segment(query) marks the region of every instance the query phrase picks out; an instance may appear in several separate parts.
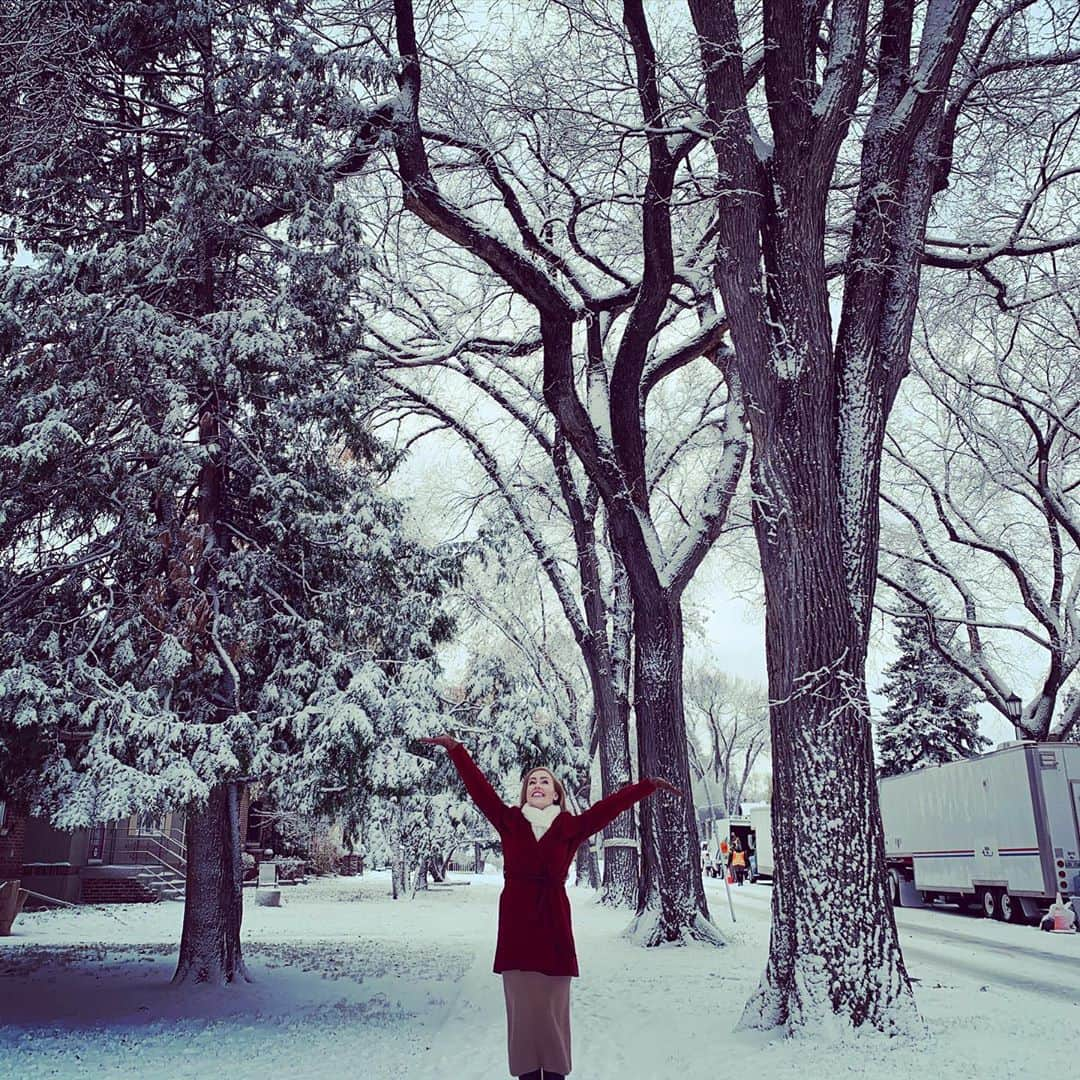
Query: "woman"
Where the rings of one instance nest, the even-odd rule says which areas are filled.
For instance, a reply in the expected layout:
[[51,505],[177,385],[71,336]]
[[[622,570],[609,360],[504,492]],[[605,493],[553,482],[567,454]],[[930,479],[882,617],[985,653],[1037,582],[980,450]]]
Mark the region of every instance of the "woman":
[[502,974],[507,1014],[510,1073],[525,1080],[560,1080],[571,1071],[569,1004],[570,978],[579,974],[572,932],[569,902],[564,885],[570,865],[580,844],[643,798],[660,789],[680,794],[668,781],[649,777],[622,789],[577,815],[566,812],[564,787],[548,769],[535,768],[525,776],[518,807],[505,805],[460,743],[447,735],[421,740],[446,748],[473,801],[501,835],[504,858],[504,885],[499,904],[499,923],[494,972]]

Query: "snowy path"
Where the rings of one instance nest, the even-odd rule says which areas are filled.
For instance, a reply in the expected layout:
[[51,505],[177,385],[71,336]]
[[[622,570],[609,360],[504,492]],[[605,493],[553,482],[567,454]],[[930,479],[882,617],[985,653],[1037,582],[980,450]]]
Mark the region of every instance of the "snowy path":
[[[332,879],[286,891],[283,909],[249,907],[245,916],[245,952],[257,982],[228,989],[170,988],[182,906],[174,904],[27,914],[16,923],[17,936],[0,942],[0,1075],[5,1079],[126,1077],[153,1080],[202,1080],[209,1073],[240,1080],[346,1080],[495,1080],[506,1075],[501,984],[490,972],[499,879],[493,875],[406,902],[391,902],[381,874],[358,879]],[[901,926],[929,1035],[909,1042],[862,1034],[834,1044],[733,1029],[765,963],[768,938],[768,886],[733,890],[739,922],[732,926],[720,882],[708,883],[714,916],[730,941],[726,948],[639,950],[618,937],[628,917],[599,907],[587,892],[571,892],[583,976],[573,989],[575,1080],[710,1080],[750,1069],[755,1080],[893,1080],[898,1075],[948,1075],[950,1080],[1031,1074],[1073,1075],[1080,989],[1068,966],[1078,960],[1077,941],[978,920],[957,930],[939,912],[901,911]],[[1059,983],[1069,992],[1042,993]]]

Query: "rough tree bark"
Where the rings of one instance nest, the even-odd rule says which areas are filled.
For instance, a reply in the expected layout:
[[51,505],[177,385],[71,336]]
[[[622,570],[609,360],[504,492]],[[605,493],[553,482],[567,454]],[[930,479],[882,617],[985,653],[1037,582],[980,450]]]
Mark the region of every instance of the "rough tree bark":
[[[173,981],[226,982],[248,977],[242,960],[239,936],[243,909],[241,844],[237,784],[224,782],[213,787],[206,807],[188,812],[185,830],[187,850],[185,908],[179,962]],[[229,550],[232,541],[226,524],[228,439],[221,413],[227,409],[227,395],[215,384],[204,396],[209,403],[200,420],[200,439],[208,454],[200,473],[198,522],[203,542],[195,579],[207,613],[191,627],[193,655],[218,655],[222,671],[208,701],[200,707],[212,722],[219,723],[234,711],[237,688],[234,668],[216,634],[217,616],[228,609],[228,598],[218,590],[217,573],[222,558]],[[212,256],[208,252],[199,293],[206,311],[213,294]]]
[[[707,106],[719,177],[717,285],[722,295],[752,418],[754,519],[766,590],[766,632],[774,770],[773,825],[777,861],[769,962],[761,986],[744,1013],[744,1024],[793,1030],[828,1023],[900,1031],[913,1026],[914,1004],[884,886],[883,842],[872,760],[864,666],[877,557],[879,472],[885,421],[906,366],[929,203],[943,165],[935,156],[941,139],[944,98],[975,0],[929,0],[920,47],[913,51],[914,0],[888,0],[880,23],[876,97],[866,126],[838,336],[833,346],[824,248],[826,205],[839,151],[859,97],[867,57],[868,5],[864,0],[832,4],[826,25],[823,6],[765,0],[765,79],[771,147],[754,132],[740,81],[743,49],[733,0],[689,0],[704,64]],[[816,51],[827,26],[824,64],[819,82]]]
[[[610,679],[604,681],[600,696],[595,699],[596,727],[602,791],[606,794],[615,790],[631,775],[629,735],[629,671],[632,633],[632,604],[625,572],[618,558],[614,555],[611,612],[612,625],[609,655],[613,666]],[[637,906],[639,892],[640,844],[635,813],[630,809],[617,818],[602,831],[604,858],[601,903],[610,906]]]
[[[687,928],[700,940],[716,940],[716,930],[710,921],[700,871],[700,842],[693,799],[687,798],[667,807],[655,807],[656,800],[648,800],[642,810],[643,860],[638,913],[628,932],[646,944],[659,944],[673,928]],[[682,678],[673,676],[673,667],[681,673],[683,660],[683,632],[680,608],[657,588],[649,605],[640,598],[634,602],[635,639],[634,694],[640,776],[652,775],[650,762],[663,762],[673,774],[690,776],[685,727],[665,721],[665,717],[683,716]],[[687,879],[681,869],[690,862],[697,864],[699,872]]]
[[[578,499],[567,456],[565,440],[557,431],[552,456],[563,497],[569,511],[575,539],[585,623],[575,630],[589,678],[593,701],[594,737],[600,761],[601,789],[604,796],[617,790],[631,779],[629,740],[630,713],[626,672],[632,632],[628,624],[631,606],[626,576],[617,553],[609,547],[612,576],[610,604],[604,603],[595,519],[596,498]],[[621,814],[603,830],[604,858],[602,903],[611,906],[636,905],[638,899],[640,858],[636,818],[632,809]]]
[[204,810],[188,814],[185,827],[187,851],[187,876],[183,923],[178,964],[172,981],[220,984],[250,979],[243,961],[240,942],[243,902],[238,797],[237,784],[215,785]]

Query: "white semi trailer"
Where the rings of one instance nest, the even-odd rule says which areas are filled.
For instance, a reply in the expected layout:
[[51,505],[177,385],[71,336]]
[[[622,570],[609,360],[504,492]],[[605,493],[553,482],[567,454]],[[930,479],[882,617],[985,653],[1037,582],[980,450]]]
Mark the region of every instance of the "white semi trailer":
[[771,806],[767,805],[759,807],[753,807],[748,814],[753,834],[753,840],[755,856],[754,863],[754,879],[761,877],[773,878],[774,869],[773,852],[771,833]]
[[1028,921],[1041,915],[1059,892],[1080,907],[1080,744],[1016,742],[981,756],[881,779],[879,789],[892,897],[895,904],[942,901],[959,904],[1005,921]]

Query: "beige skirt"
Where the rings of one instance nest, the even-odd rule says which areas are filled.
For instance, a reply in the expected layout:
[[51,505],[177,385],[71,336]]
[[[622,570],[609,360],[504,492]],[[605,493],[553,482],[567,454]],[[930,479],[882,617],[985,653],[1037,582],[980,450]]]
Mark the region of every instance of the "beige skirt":
[[513,1076],[518,1077],[540,1069],[566,1075],[571,1072],[570,976],[551,976],[532,971],[511,970],[503,972],[503,984],[507,1015],[509,1070]]

